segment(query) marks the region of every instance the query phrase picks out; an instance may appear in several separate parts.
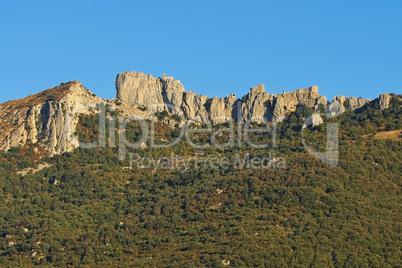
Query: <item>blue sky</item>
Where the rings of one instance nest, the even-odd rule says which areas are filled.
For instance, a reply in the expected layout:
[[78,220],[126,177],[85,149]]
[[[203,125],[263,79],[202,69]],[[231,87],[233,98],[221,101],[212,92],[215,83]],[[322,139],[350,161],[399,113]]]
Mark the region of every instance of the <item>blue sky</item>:
[[114,82],[117,74],[126,71],[139,71],[159,77],[164,73],[181,81],[186,89],[205,95],[223,97],[235,92],[239,98],[247,93],[250,87],[263,83],[269,93],[279,93],[318,84],[320,94],[330,99],[335,95],[375,98],[382,92],[402,93],[402,1],[359,1],[242,1],[74,1],[17,1],[2,1],[0,11],[0,81],[1,89],[0,102],[23,97],[70,80],[78,80],[99,96],[110,99],[115,96]]

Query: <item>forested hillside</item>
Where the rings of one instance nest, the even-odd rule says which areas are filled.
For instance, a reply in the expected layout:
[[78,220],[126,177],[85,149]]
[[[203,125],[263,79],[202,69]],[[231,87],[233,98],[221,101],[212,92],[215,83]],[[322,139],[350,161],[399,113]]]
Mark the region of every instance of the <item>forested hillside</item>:
[[[264,150],[252,148],[244,143],[239,147],[220,149],[212,146],[199,150],[182,141],[177,145],[163,150],[145,146],[131,151],[138,155],[156,158],[169,157],[174,154],[191,161],[187,168],[142,168],[137,165],[130,166],[130,157],[119,161],[118,148],[104,148],[82,149],[49,158],[40,158],[40,153],[34,150],[35,145],[14,148],[0,154],[0,267],[33,267],[37,265],[48,267],[261,267],[402,267],[402,213],[401,182],[402,174],[402,129],[401,96],[393,96],[390,109],[380,110],[372,102],[354,112],[347,112],[338,117],[329,119],[328,123],[339,122],[339,165],[334,167],[322,162],[304,149],[301,133],[304,120],[313,113],[312,109],[300,106],[277,126],[276,145]],[[256,169],[231,165],[217,168],[196,164],[193,156],[202,152],[202,157],[227,157],[231,162],[238,155],[243,160],[248,157],[263,157],[271,153],[280,166]],[[99,138],[99,127],[96,115],[82,117],[76,134],[81,141],[93,141]],[[303,131],[307,142],[318,151],[325,150],[326,134],[326,123]],[[161,123],[170,115],[161,113],[156,133],[157,139],[164,142],[175,139],[179,134],[176,129]],[[139,125],[131,124],[128,139],[135,141],[140,138]],[[256,142],[272,140],[272,135],[254,135],[251,139]],[[209,142],[210,138],[202,133],[193,138],[198,142]],[[224,134],[217,138],[220,143],[226,142]],[[225,128],[224,123],[215,128]]]

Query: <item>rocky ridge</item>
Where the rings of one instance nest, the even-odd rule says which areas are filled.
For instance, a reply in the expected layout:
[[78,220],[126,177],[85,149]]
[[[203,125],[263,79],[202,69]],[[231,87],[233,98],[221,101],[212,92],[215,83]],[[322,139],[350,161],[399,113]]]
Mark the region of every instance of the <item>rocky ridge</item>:
[[[138,115],[146,119],[151,118],[153,112],[166,110],[173,114],[181,115],[187,121],[191,120],[202,122],[210,121],[214,124],[230,120],[244,123],[249,120],[279,122],[299,105],[303,105],[318,110],[326,109],[334,115],[359,109],[371,100],[360,98],[337,96],[329,103],[325,97],[320,95],[316,86],[280,94],[271,94],[265,91],[264,85],[259,85],[250,89],[249,93],[238,99],[234,93],[224,98],[210,97],[197,94],[191,91],[186,91],[180,81],[164,75],[158,78],[138,72],[126,72],[118,75],[116,81],[116,100],[105,100],[98,97],[87,89],[79,81],[73,81],[25,98],[0,104],[0,150],[8,150],[13,147],[23,146],[27,144],[35,144],[36,148],[41,147],[50,155],[59,154],[70,151],[78,146],[78,141],[74,136],[80,113],[88,114],[98,112],[97,106],[101,103],[109,104],[122,111],[124,115]],[[391,94],[382,94],[374,102],[378,103],[380,109],[388,109],[391,99]],[[318,112],[310,119],[312,126],[323,122]],[[173,125],[174,121],[164,122]]]
[[[140,72],[126,72],[118,75],[116,80],[117,100],[130,106],[137,107],[146,107],[154,111],[158,111],[167,109],[173,112],[177,112],[187,120],[210,121],[214,123],[218,123],[229,119],[242,122],[249,120],[254,120],[276,122],[282,121],[286,114],[295,110],[298,105],[303,105],[317,110],[321,107],[326,107],[334,114],[341,114],[347,111],[354,111],[371,101],[369,99],[339,96],[334,97],[333,102],[328,102],[326,97],[319,95],[317,86],[301,89],[291,92],[284,92],[281,94],[269,94],[261,84],[251,88],[248,94],[238,100],[234,93],[224,98],[218,98],[215,96],[212,98],[189,91],[185,91],[183,86],[179,81],[165,75],[160,78],[156,78],[150,75],[146,75]],[[380,96],[382,109],[388,107],[391,98],[389,94],[383,94]]]
[[8,150],[13,147],[23,146],[28,143],[35,144],[42,148],[51,155],[58,154],[70,151],[77,147],[78,143],[72,135],[75,131],[75,127],[78,121],[78,116],[74,116],[73,112],[88,113],[91,111],[90,107],[104,101],[88,90],[78,81],[74,81],[58,87],[52,88],[20,100],[9,101],[0,105],[0,123],[1,127],[0,136],[0,150]]

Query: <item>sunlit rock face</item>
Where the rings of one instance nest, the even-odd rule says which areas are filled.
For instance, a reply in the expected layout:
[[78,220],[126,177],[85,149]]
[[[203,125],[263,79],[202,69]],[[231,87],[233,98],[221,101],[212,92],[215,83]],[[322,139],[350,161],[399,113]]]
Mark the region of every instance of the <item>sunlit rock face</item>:
[[169,105],[173,105],[176,109],[188,119],[196,118],[209,120],[215,123],[227,120],[232,120],[244,122],[248,120],[264,121],[281,121],[289,112],[294,111],[299,104],[317,109],[320,104],[327,105],[327,98],[318,94],[318,88],[314,86],[307,88],[281,94],[270,94],[265,91],[264,85],[259,85],[250,89],[250,92],[241,99],[232,94],[224,98],[219,98],[215,97],[211,98],[189,91],[185,91],[183,86],[179,81],[167,76],[163,75],[162,78],[158,78],[138,72],[126,72],[118,75],[116,80],[117,98],[120,101],[132,106],[156,107],[157,110],[168,109]]
[[[278,94],[271,94],[265,91],[265,87],[261,84],[251,88],[245,96],[237,98],[234,93],[224,98],[210,97],[197,94],[191,91],[186,91],[180,81],[164,75],[160,78],[138,72],[125,72],[118,75],[116,80],[117,100],[105,100],[98,97],[87,89],[78,81],[70,82],[21,99],[0,104],[0,150],[9,150],[10,148],[32,144],[37,148],[41,148],[49,155],[53,155],[71,151],[79,145],[73,134],[77,128],[79,114],[90,114],[99,113],[99,104],[104,103],[118,109],[124,117],[135,115],[145,119],[150,119],[155,112],[167,111],[172,115],[176,115],[183,119],[180,123],[191,122],[210,122],[214,124],[225,122],[231,120],[242,123],[250,121],[267,122],[280,122],[300,105],[311,108],[317,112],[307,119],[306,124],[316,126],[323,122],[319,112],[326,111],[326,117],[339,115],[345,112],[352,112],[368,104],[373,103],[376,108],[381,110],[388,109],[393,98],[391,94],[384,93],[372,102],[368,99],[351,97],[337,96],[329,104],[325,97],[320,95],[316,86]],[[172,117],[161,122],[173,126],[179,122]]]

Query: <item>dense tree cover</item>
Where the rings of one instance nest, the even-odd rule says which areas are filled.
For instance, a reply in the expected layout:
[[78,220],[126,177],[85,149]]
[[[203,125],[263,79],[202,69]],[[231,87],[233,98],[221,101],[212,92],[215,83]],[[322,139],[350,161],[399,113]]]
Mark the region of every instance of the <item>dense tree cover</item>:
[[[236,153],[243,155],[263,156],[270,152],[286,159],[286,168],[259,169],[217,168],[194,164],[185,169],[142,169],[135,166],[129,170],[129,159],[119,160],[116,148],[77,149],[73,152],[40,160],[52,165],[37,172],[32,170],[25,176],[16,172],[29,168],[36,168],[40,162],[34,156],[33,150],[28,148],[15,148],[0,155],[0,266],[9,267],[43,265],[47,266],[126,267],[140,266],[144,267],[223,267],[224,259],[236,267],[401,267],[401,220],[402,210],[401,190],[402,158],[401,141],[375,139],[371,134],[391,128],[401,129],[401,111],[399,101],[394,101],[391,109],[382,111],[370,106],[355,113],[348,113],[330,120],[340,123],[339,164],[336,168],[323,163],[305,151],[301,141],[301,125],[313,111],[301,106],[278,126],[277,147],[263,150],[252,148],[244,144],[239,148],[222,149],[211,147],[202,150],[205,156],[225,156],[232,159]],[[174,153],[188,158],[200,151],[183,142],[172,148],[164,149],[143,148],[134,150],[138,155],[159,158]],[[307,142],[318,150],[325,150],[326,130],[325,124],[305,131]],[[99,131],[95,118],[82,118],[78,135],[85,141],[96,139]],[[157,127],[157,138],[166,141],[178,137],[174,130],[160,123]],[[127,136],[134,141],[139,137],[138,125],[133,124],[128,127],[134,133]],[[193,137],[196,142],[210,141],[206,135],[198,134]],[[251,139],[261,142],[272,136],[255,134]],[[222,136],[220,142],[227,142]]]

